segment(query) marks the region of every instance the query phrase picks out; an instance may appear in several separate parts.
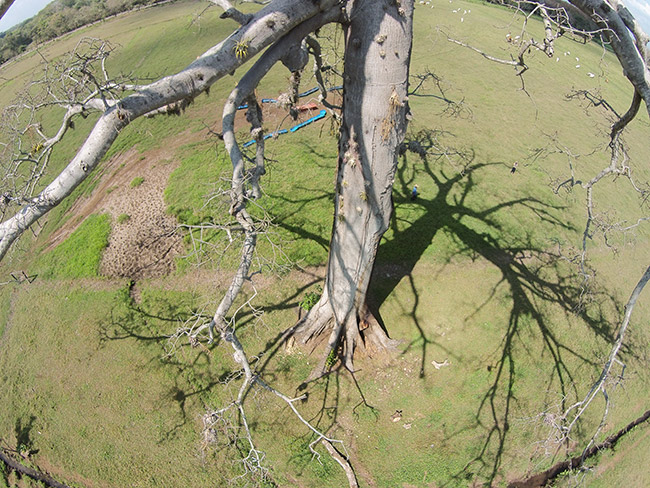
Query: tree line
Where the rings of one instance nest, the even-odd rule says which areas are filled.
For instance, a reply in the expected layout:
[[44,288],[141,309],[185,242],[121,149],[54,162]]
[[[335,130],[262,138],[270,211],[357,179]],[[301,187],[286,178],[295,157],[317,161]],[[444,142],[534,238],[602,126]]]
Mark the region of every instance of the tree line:
[[50,40],[83,26],[122,12],[138,7],[158,3],[163,0],[54,0],[35,16],[0,34],[0,64],[26,51],[30,45],[37,44]]

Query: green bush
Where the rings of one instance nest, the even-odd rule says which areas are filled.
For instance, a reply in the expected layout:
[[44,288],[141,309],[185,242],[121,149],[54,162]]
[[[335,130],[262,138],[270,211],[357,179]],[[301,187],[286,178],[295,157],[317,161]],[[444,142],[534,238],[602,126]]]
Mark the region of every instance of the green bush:
[[304,297],[300,303],[300,307],[308,312],[317,303],[321,296],[323,291],[320,285],[316,287],[316,291],[307,292]]

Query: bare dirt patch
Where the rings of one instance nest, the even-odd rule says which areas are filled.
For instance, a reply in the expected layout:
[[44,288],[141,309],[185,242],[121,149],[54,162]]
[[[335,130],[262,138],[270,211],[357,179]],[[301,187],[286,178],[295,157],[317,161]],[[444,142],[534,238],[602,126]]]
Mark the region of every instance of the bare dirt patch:
[[[175,158],[176,149],[182,145],[205,137],[205,133],[193,133],[187,132],[177,136],[162,148],[141,153],[134,148],[116,156],[104,165],[99,183],[90,197],[78,199],[69,211],[72,216],[65,224],[51,235],[48,241],[47,250],[51,250],[66,239],[86,217],[94,213],[108,212],[112,218],[112,231],[100,267],[100,275],[116,278],[127,277],[131,279],[153,278],[169,274],[175,268],[175,258],[184,252],[182,237],[178,232],[176,219],[166,214],[166,207],[163,196],[169,177],[178,164]],[[297,121],[292,121],[284,111],[274,104],[264,104],[265,125],[270,132],[284,125],[295,125],[314,115],[317,111],[310,109],[299,112]],[[246,128],[245,110],[237,113],[236,128]],[[134,186],[130,183],[137,178],[142,178],[142,183]]]
[[[182,237],[176,232],[177,226],[175,218],[166,214],[166,208],[163,193],[170,175],[177,165],[174,159],[174,147],[167,147],[142,154],[132,149],[113,158],[104,168],[100,183],[89,198],[81,199],[74,204],[70,211],[74,216],[51,236],[48,248],[52,248],[61,242],[88,216],[94,213],[109,213],[112,218],[112,231],[100,267],[100,274],[110,277],[126,277],[138,279],[165,275],[172,271],[175,265],[174,258],[183,252]],[[131,182],[138,177],[144,179],[140,185],[132,186]]]
[[[176,165],[172,160],[172,154],[165,154],[165,149],[148,152],[147,157],[138,161],[126,161],[126,165],[117,169],[107,181],[110,186],[103,191],[105,195],[101,203],[101,209],[110,213],[113,219],[113,226],[108,245],[104,253],[100,267],[100,274],[113,277],[145,278],[169,274],[174,268],[174,258],[183,252],[182,237],[176,232],[177,226],[176,219],[167,214],[163,195],[170,175]],[[142,178],[143,182],[135,187],[130,184],[137,178]],[[137,154],[129,154],[131,159],[143,158]]]

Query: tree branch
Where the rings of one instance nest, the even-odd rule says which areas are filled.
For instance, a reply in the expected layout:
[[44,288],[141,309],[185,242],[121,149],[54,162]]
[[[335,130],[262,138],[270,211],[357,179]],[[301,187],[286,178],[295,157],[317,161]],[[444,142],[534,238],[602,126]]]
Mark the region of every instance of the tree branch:
[[0,0],[0,19],[1,19],[12,5],[13,4],[15,0]]
[[221,19],[231,18],[241,25],[245,25],[249,23],[252,19],[253,15],[249,14],[245,14],[234,8],[232,4],[227,0],[210,0],[211,2],[220,7],[224,10],[220,17]]
[[[331,10],[315,17],[303,23],[265,52],[261,57],[242,78],[225,103],[223,115],[223,140],[233,165],[233,171],[230,212],[244,228],[245,236],[239,267],[228,290],[220,303],[209,327],[211,332],[215,327],[220,327],[247,277],[256,243],[257,232],[250,216],[246,210],[246,195],[244,189],[245,178],[244,159],[235,137],[234,128],[235,113],[244,100],[251,95],[254,89],[275,63],[284,57],[289,47],[300,43],[302,39],[310,33],[323,25],[339,18],[339,12],[332,8]],[[255,172],[255,185],[254,192],[259,192],[259,186],[257,182],[263,171],[263,164],[258,161]],[[261,128],[257,126],[255,130],[256,140],[261,139]]]
[[0,259],[4,257],[12,243],[32,224],[67,197],[97,166],[119,134],[132,120],[168,104],[196,97],[225,75],[231,73],[248,59],[295,27],[322,12],[339,12],[339,0],[326,0],[316,3],[309,1],[276,0],[273,4],[258,11],[249,23],[242,27],[225,40],[209,50],[181,72],[161,79],[124,98],[104,112],[76,155],[64,171],[37,196],[11,218],[0,224]]
[[650,72],[648,64],[648,55],[647,48],[644,43],[648,38],[633,17],[625,7],[616,2],[617,9],[613,8],[611,4],[605,0],[570,0],[572,4],[601,28],[609,41],[624,71],[625,75],[646,103],[646,107],[650,115]]
[[9,468],[14,470],[37,481],[43,482],[46,486],[54,488],[69,488],[68,486],[55,480],[48,475],[37,470],[24,465],[9,455],[7,450],[3,448],[0,448],[0,461],[4,462]]
[[613,345],[608,358],[597,381],[593,385],[589,391],[581,401],[571,406],[564,414],[564,418],[568,418],[569,413],[576,408],[577,412],[567,427],[563,428],[565,438],[569,436],[574,426],[599,392],[606,394],[605,382],[609,379],[612,367],[618,361],[617,356],[622,345],[631,317],[633,310],[640,295],[650,278],[650,267],[648,267],[636,285],[630,296],[625,306],[625,313],[616,338]]

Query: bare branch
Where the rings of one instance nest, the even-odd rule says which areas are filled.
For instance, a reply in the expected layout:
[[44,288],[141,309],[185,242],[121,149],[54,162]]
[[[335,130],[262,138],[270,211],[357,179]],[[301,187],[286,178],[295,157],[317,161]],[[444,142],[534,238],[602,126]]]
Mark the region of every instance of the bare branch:
[[97,122],[83,145],[65,170],[37,196],[11,218],[0,224],[0,258],[4,257],[10,246],[29,226],[68,196],[97,166],[121,130],[133,120],[163,106],[183,100],[191,100],[206,90],[220,78],[233,71],[245,61],[298,25],[322,12],[334,12],[338,15],[338,0],[327,0],[316,4],[312,2],[295,2],[288,0],[279,0],[256,13],[251,21],[225,40],[209,50],[184,70],[155,82],[124,98],[107,109]]
[[519,74],[528,69],[526,65],[519,60],[508,60],[494,57],[475,47],[461,41],[452,38],[447,36],[448,41],[469,49],[479,54],[490,61],[498,63],[515,67],[522,67],[522,72],[518,73]]
[[249,14],[245,14],[234,8],[232,4],[227,0],[210,0],[211,2],[220,7],[225,11],[220,16],[222,19],[231,18],[241,25],[245,25],[249,23],[252,19],[253,15]]
[[319,102],[325,106],[336,119],[340,118],[338,112],[343,108],[340,106],[331,104],[327,99],[328,91],[323,76],[323,72],[331,69],[331,66],[324,66],[322,53],[322,49],[319,42],[313,36],[307,36],[306,41],[309,51],[314,57],[314,64],[313,71],[320,93],[319,98]]
[[577,412],[565,430],[568,435],[576,423],[593,400],[600,390],[606,394],[605,382],[610,376],[611,370],[614,364],[618,361],[617,357],[623,342],[634,308],[639,297],[645,286],[650,279],[650,267],[648,267],[637,283],[628,300],[625,306],[625,311],[623,319],[608,358],[599,377],[590,390],[581,401],[571,406],[566,413],[567,414],[577,408]]
[[[300,43],[305,36],[321,26],[338,18],[339,13],[333,10],[306,21],[266,51],[262,56],[242,78],[227,100],[223,111],[223,139],[233,165],[233,172],[230,214],[234,216],[245,231],[245,239],[240,260],[240,264],[228,290],[219,305],[210,325],[210,332],[216,327],[220,327],[248,275],[257,239],[257,231],[252,219],[246,209],[247,196],[244,190],[245,179],[244,158],[235,138],[234,127],[234,120],[237,109],[252,92],[273,65],[284,57],[289,47]],[[263,161],[263,152],[258,157],[253,179],[255,183],[252,196],[258,198],[260,191],[258,181],[264,170]],[[254,120],[254,136],[258,142],[262,141],[261,127],[257,126],[260,120]],[[254,112],[257,118],[260,113]]]
[[642,98],[635,89],[632,102],[630,107],[626,113],[622,116],[613,124],[611,129],[610,138],[613,143],[628,124],[635,118],[638,113],[641,104]]
[[[309,429],[316,437],[309,445],[310,450],[317,459],[321,456],[315,449],[316,444],[321,441],[326,443],[343,445],[342,441],[330,437],[316,427],[304,417],[296,407],[295,403],[305,399],[304,395],[296,398],[291,398],[264,381],[254,370],[238,337],[232,322],[228,323],[223,321],[216,325],[221,339],[233,348],[233,359],[240,366],[242,374],[236,374],[230,377],[236,379],[242,378],[242,382],[239,388],[236,399],[226,406],[216,410],[210,410],[203,416],[204,428],[204,446],[214,443],[218,440],[217,425],[222,423],[229,432],[235,432],[236,428],[231,428],[226,416],[230,410],[235,409],[238,413],[238,417],[243,429],[243,440],[247,447],[247,453],[242,460],[244,468],[244,473],[265,479],[268,475],[268,469],[264,464],[264,453],[256,447],[248,421],[245,406],[245,400],[250,390],[256,385],[273,394],[287,404],[299,421]],[[177,346],[179,338],[186,336],[190,338],[190,343],[195,347],[201,345],[194,338],[196,334],[195,326],[203,318],[199,316],[189,328],[181,328],[170,339],[170,355]],[[346,475],[351,468],[348,461],[336,452],[340,458],[336,460],[346,471]],[[257,293],[251,280],[250,282],[255,294],[243,306],[248,305]],[[344,459],[344,463],[340,463],[339,459]]]
[[358,483],[353,469],[347,458],[346,458],[339,453],[329,440],[323,439],[322,438],[322,442],[325,447],[334,460],[343,468],[346,474],[350,488],[358,488]]
[[570,0],[571,4],[578,8],[582,13],[603,29],[603,34],[607,37],[624,71],[625,75],[645,102],[650,115],[650,73],[648,63],[648,52],[645,44],[648,38],[626,8],[618,1],[613,2],[616,8],[612,8],[612,3],[605,0]]

